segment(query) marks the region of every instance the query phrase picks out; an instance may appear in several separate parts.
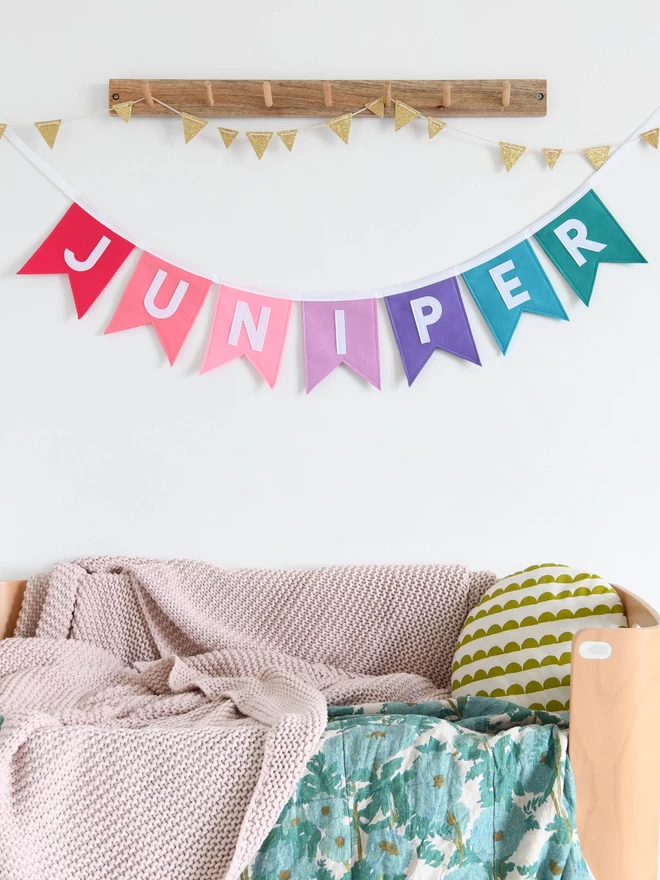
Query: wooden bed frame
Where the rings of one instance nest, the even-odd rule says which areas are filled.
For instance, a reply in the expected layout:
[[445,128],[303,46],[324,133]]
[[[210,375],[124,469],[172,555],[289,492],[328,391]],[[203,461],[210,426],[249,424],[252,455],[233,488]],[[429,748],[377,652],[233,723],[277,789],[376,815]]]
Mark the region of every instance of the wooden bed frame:
[[[657,880],[660,795],[660,615],[636,596],[616,586],[628,616],[630,629],[584,629],[575,636],[572,649],[571,715],[569,749],[577,788],[577,825],[585,858],[597,880]],[[0,639],[13,634],[27,581],[0,581]]]

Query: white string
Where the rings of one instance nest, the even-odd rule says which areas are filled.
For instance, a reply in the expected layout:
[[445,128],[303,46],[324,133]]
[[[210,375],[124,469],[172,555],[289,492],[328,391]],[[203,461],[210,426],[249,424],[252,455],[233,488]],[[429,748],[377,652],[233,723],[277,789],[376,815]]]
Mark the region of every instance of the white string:
[[182,115],[181,111],[177,110],[164,102],[152,96],[154,101],[170,110],[172,112],[180,116],[182,116]]
[[[493,146],[499,147],[501,141],[488,138],[469,131],[464,130],[450,123],[445,122],[445,130]],[[107,114],[112,108],[60,119],[61,123],[68,123]],[[334,116],[322,122],[296,127],[297,134],[326,128],[328,122],[340,117]],[[180,117],[182,116],[182,112],[152,95],[152,100]],[[616,149],[637,139],[638,134],[623,141],[609,143],[611,149]],[[575,155],[580,155],[584,153],[584,148],[568,149],[561,148],[562,154]],[[7,123],[7,129],[27,127],[31,127],[35,122],[28,123]],[[368,107],[364,106],[358,110],[341,115],[354,117],[368,111]],[[531,153],[543,154],[543,148],[535,147],[526,147],[526,152]],[[125,102],[135,104],[145,101],[145,97],[133,101]],[[420,114],[419,119],[426,119],[428,115]],[[212,132],[202,132],[208,134]]]
[[[325,127],[329,121],[347,116],[355,117],[366,111],[368,108],[364,107],[351,113],[342,114],[342,117],[331,117],[321,123],[316,123],[296,128],[295,131],[298,133],[308,131],[317,130]],[[179,116],[183,116],[182,112],[160,100],[154,97],[153,100]]]
[[[42,120],[45,121],[52,122],[59,121],[63,124],[103,115],[106,115],[112,111],[112,106],[101,110],[89,113],[71,117],[62,118],[58,120]],[[30,128],[36,124],[34,121],[29,123],[7,123],[8,128],[15,128],[30,127]],[[126,102],[136,104],[146,99],[142,98],[131,102]]]
[[142,238],[122,229],[121,225],[104,216],[38,154],[14,131],[7,129],[5,137],[16,149],[72,201],[78,204],[101,223],[139,248],[183,270],[210,280],[214,283],[227,285],[251,293],[290,300],[325,301],[373,299],[418,289],[461,274],[499,255],[532,236],[573,204],[593,187],[595,181],[608,173],[621,158],[629,145],[637,141],[641,133],[660,124],[660,106],[650,117],[615,151],[601,168],[591,174],[585,183],[559,204],[529,226],[504,241],[464,263],[426,277],[402,284],[385,287],[344,292],[330,291],[297,291],[266,288],[227,278],[190,265],[170,255],[165,254]]
[[[480,141],[489,145],[499,147],[500,141],[491,139],[459,128],[450,123],[445,123],[445,129],[474,140]],[[322,122],[299,127],[295,130],[299,133],[309,131],[317,130],[325,127],[329,121],[341,117],[329,117],[329,119]],[[182,115],[181,111],[174,108],[157,98],[153,97],[153,100],[165,107],[172,112],[180,116]],[[584,153],[584,149],[562,149],[562,154],[579,155]],[[365,105],[361,109],[342,115],[354,117],[369,110]],[[630,138],[624,141],[611,143],[609,146],[614,149],[619,147],[626,143],[636,140],[636,138]],[[526,148],[526,152],[543,154],[543,148],[531,147],[533,148]],[[426,115],[420,114],[420,119],[426,119]]]

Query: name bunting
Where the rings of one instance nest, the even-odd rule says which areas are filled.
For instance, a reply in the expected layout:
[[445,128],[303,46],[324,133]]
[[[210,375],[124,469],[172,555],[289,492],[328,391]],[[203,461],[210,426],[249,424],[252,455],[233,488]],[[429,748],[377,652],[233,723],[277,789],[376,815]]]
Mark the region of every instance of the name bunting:
[[[645,263],[644,257],[593,190],[589,190],[533,236],[469,268],[460,275],[383,297],[409,385],[413,383],[437,349],[481,366],[458,280],[461,276],[503,354],[507,353],[524,312],[567,321],[568,317],[531,244],[534,238],[582,302],[589,306],[600,263]],[[105,333],[112,333],[152,324],[170,363],[174,364],[211,287],[211,280],[180,268],[143,250]],[[53,230],[17,274],[62,274],[68,276],[78,317],[82,319],[132,252],[135,246],[73,203]],[[211,329],[201,370],[203,374],[244,355],[269,386],[274,388],[279,372],[292,306],[292,300],[252,293],[219,284]],[[308,394],[340,364],[345,364],[375,388],[381,387],[377,299],[342,300],[340,294],[336,302],[303,301],[302,306],[303,350]]]

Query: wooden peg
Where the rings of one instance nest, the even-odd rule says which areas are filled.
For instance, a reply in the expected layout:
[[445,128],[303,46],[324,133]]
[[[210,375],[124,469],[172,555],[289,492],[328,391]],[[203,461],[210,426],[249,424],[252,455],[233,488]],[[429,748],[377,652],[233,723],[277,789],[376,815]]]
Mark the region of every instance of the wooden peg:
[[267,108],[272,108],[273,104],[271,85],[269,81],[264,81],[262,85],[263,89],[263,93],[265,104]]
[[324,80],[323,85],[323,98],[325,107],[328,108],[332,107],[333,100],[332,97],[332,88],[330,82]]
[[508,80],[504,80],[502,87],[502,97],[501,101],[503,107],[507,108],[510,106],[511,96],[511,82]]
[[385,108],[389,109],[392,104],[392,91],[391,82],[387,81],[384,85],[384,91],[383,100]]
[[149,81],[143,81],[143,94],[146,105],[150,108],[154,108],[154,102],[151,90]]
[[451,82],[445,81],[442,88],[442,106],[446,109],[451,108]]
[[204,84],[206,96],[206,102],[209,107],[214,107],[215,102],[214,100],[212,86],[210,81],[206,81]]

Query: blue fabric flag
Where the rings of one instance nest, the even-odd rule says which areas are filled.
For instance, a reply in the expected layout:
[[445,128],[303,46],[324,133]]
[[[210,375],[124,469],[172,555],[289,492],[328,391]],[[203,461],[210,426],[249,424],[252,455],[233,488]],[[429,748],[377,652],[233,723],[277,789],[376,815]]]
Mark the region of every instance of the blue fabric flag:
[[503,353],[505,355],[523,311],[564,320],[568,317],[528,241],[524,241],[509,250],[463,274],[466,283]]

